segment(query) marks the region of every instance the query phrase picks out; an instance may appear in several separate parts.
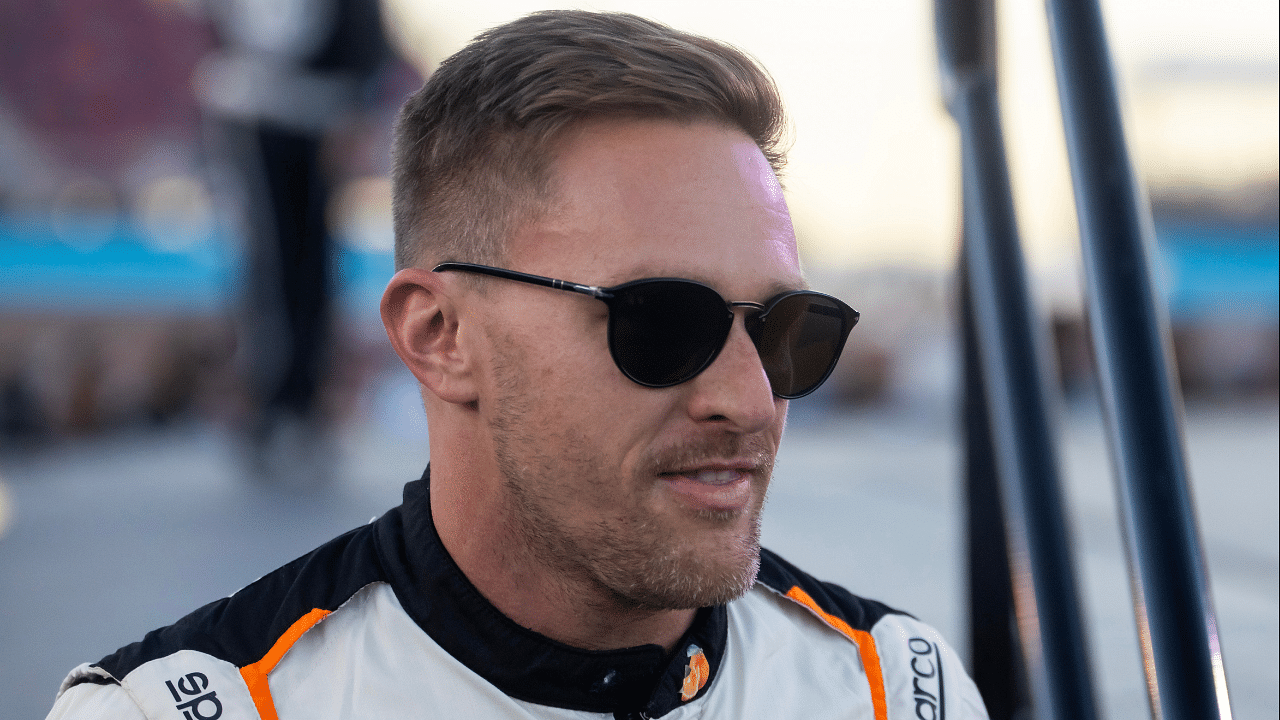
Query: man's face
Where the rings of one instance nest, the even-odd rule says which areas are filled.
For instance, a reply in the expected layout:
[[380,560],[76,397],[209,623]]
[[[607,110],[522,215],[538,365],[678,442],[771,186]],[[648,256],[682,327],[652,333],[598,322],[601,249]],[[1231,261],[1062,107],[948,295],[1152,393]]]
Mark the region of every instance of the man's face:
[[[725,602],[749,590],[758,566],[758,522],[786,414],[787,402],[774,397],[739,313],[725,347],[712,365],[694,379],[672,388],[652,389],[630,382],[614,365],[607,346],[607,306],[593,298],[512,282],[490,279],[481,308],[486,351],[491,359],[479,405],[492,432],[494,453],[503,476],[503,503],[512,537],[573,587],[594,587],[597,599],[626,607],[678,610]],[[680,277],[705,282],[729,300],[764,301],[782,290],[802,287],[793,230],[778,182],[757,147],[743,132],[713,124],[618,120],[586,123],[563,142],[555,167],[551,211],[514,234],[506,266],[512,269],[604,287],[646,277]]]

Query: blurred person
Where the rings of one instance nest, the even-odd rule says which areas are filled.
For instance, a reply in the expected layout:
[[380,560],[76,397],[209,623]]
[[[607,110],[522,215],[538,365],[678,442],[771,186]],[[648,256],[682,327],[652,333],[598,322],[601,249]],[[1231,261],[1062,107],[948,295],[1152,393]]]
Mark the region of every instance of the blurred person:
[[489,30],[445,62],[403,109],[397,123],[393,182],[398,271],[382,296],[383,319],[392,345],[419,382],[428,418],[431,462],[421,479],[406,484],[402,505],[135,644],[70,672],[50,718],[616,717],[621,718],[986,718],[981,700],[957,658],[933,629],[910,616],[811,577],[758,544],[760,515],[790,401],[814,391],[832,369],[858,314],[839,300],[807,290],[778,176],[784,116],[776,88],[763,69],[737,49],[629,15],[550,10]]
[[305,485],[322,479],[331,464],[326,457],[325,419],[320,397],[331,355],[334,242],[325,219],[334,174],[326,158],[326,140],[366,104],[370,86],[391,57],[377,0],[221,0],[206,7],[222,46],[195,74],[195,84],[208,113],[216,119],[217,146],[236,171],[246,207],[247,289],[244,300],[244,343],[252,417],[248,434],[256,477]]

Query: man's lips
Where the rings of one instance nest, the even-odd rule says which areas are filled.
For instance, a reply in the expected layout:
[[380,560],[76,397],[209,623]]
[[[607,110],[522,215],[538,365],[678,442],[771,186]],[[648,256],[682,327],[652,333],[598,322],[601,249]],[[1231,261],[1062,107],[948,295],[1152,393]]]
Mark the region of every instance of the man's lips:
[[686,477],[699,483],[710,485],[725,485],[740,479],[744,472],[736,470],[706,470],[688,471],[676,473],[678,475]]
[[734,511],[744,509],[751,500],[753,471],[751,467],[716,466],[690,468],[662,473],[660,476],[674,492],[695,509],[719,511]]

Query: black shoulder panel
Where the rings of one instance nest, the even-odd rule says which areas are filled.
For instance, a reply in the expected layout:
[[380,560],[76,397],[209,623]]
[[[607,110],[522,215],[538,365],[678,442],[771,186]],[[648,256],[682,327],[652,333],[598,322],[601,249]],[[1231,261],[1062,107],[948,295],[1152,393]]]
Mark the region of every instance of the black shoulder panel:
[[886,614],[906,614],[880,602],[856,596],[837,584],[817,580],[771,551],[762,548],[760,571],[756,581],[783,596],[797,587],[814,600],[822,610],[841,619],[857,630],[868,631]]
[[375,534],[377,526],[400,521],[397,508],[374,522],[346,533],[257,580],[229,597],[215,601],[193,612],[172,625],[149,632],[141,641],[123,647],[96,664],[119,680],[142,664],[184,649],[199,651],[242,667],[259,661],[295,621],[314,609],[335,610],[365,585],[384,579],[375,544]]

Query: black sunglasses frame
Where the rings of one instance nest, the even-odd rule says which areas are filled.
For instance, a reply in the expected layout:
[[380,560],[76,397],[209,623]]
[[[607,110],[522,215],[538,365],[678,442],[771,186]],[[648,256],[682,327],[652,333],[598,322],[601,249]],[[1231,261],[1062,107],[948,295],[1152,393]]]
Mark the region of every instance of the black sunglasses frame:
[[[680,278],[646,278],[608,287],[595,286],[485,265],[453,261],[441,263],[433,268],[433,272],[459,271],[495,277],[589,296],[605,303],[609,308],[609,343],[611,356],[619,370],[629,379],[643,386],[656,388],[671,387],[691,380],[713,363],[727,340],[734,317],[733,308],[748,308],[746,320],[749,334],[759,353],[765,352],[760,346],[762,330],[770,312],[782,302],[796,296],[820,298],[834,306],[818,306],[819,312],[841,318],[841,327],[827,366],[819,378],[790,393],[773,392],[777,397],[790,400],[810,394],[824,383],[834,369],[849,333],[859,320],[860,314],[838,299],[828,295],[806,290],[784,292],[771,298],[763,304],[749,301],[727,301],[712,288],[702,283]],[[615,308],[619,295],[635,287],[655,283],[686,284],[718,298],[725,304],[726,314],[723,328],[716,329],[721,335],[713,351],[694,369],[686,370],[670,381],[652,382],[636,375],[621,349],[615,345]],[[770,376],[771,390],[774,383],[773,374],[766,367],[766,374]]]

